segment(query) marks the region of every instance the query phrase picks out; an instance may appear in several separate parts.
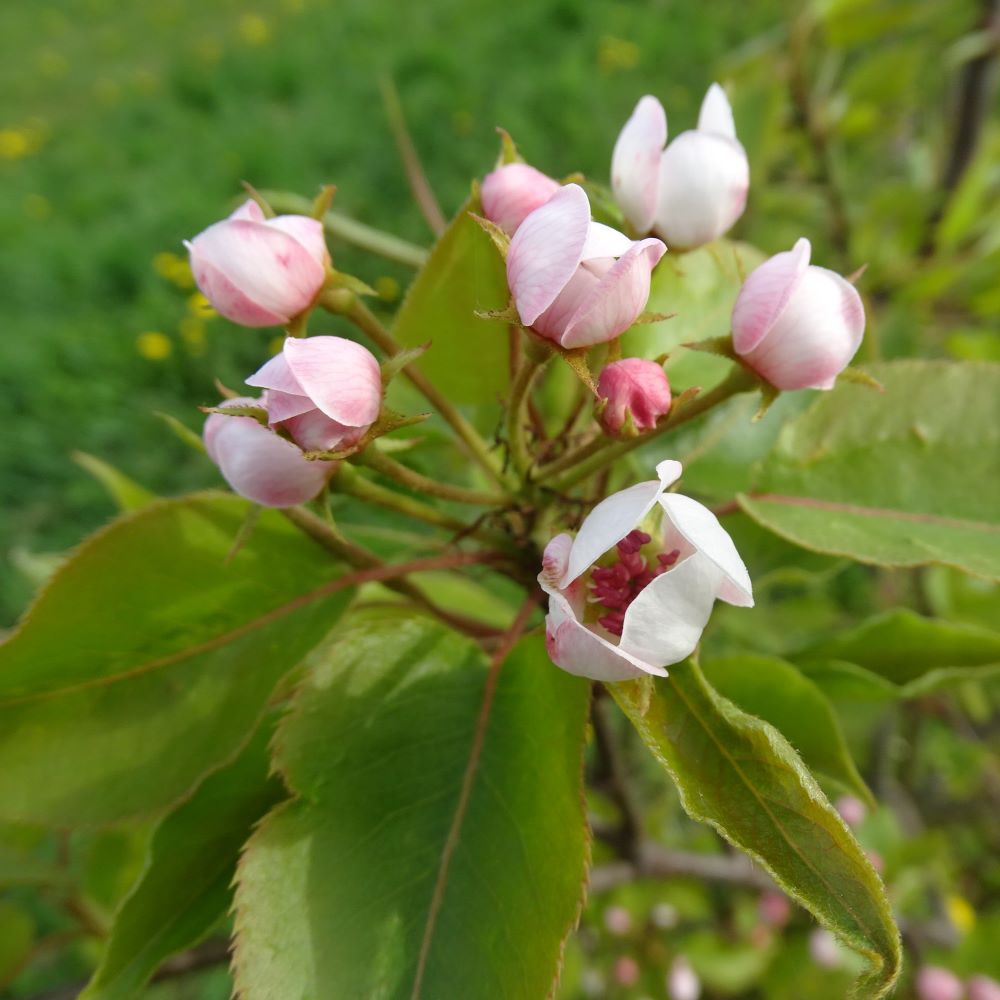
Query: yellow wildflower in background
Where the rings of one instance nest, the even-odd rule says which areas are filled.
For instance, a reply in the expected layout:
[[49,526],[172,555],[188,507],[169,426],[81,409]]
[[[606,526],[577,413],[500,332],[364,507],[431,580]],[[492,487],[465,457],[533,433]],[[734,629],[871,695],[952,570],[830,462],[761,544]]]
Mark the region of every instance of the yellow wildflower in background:
[[958,931],[964,935],[972,929],[976,922],[976,915],[975,911],[968,901],[956,893],[952,893],[946,897],[945,904],[948,916],[951,922]]
[[155,255],[153,259],[153,267],[156,273],[179,288],[186,289],[193,287],[194,282],[189,263],[187,258],[172,252],[165,251]]
[[241,39],[248,45],[258,46],[265,44],[270,40],[271,34],[267,21],[259,15],[247,13],[240,18],[238,28]]
[[606,35],[600,39],[597,57],[598,66],[601,72],[607,75],[635,68],[640,60],[640,47],[632,41]]
[[200,316],[188,316],[181,320],[179,326],[179,333],[190,355],[197,357],[204,354],[206,340],[205,323]]
[[171,355],[173,348],[170,338],[162,332],[156,331],[147,331],[139,334],[136,340],[136,347],[139,354],[148,361],[163,361]]
[[208,300],[201,292],[194,292],[187,300],[188,311],[191,315],[205,319],[215,317],[217,313]]

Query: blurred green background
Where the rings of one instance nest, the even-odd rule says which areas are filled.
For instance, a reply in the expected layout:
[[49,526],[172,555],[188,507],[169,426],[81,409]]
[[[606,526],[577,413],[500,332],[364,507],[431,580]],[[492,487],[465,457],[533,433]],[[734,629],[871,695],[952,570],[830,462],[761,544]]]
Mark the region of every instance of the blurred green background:
[[[324,182],[338,185],[336,208],[370,224],[426,244],[431,236],[410,196],[379,92],[379,76],[393,78],[429,177],[447,213],[496,157],[496,125],[508,128],[529,160],[557,177],[578,170],[604,182],[616,133],[642,92],[657,93],[667,108],[673,135],[693,124],[704,88],[718,77],[730,91],[753,174],[749,210],[735,233],[774,253],[805,233],[814,240],[814,261],[849,270],[868,261],[869,355],[905,353],[998,356],[997,116],[988,112],[976,153],[929,249],[927,222],[938,204],[964,68],[986,49],[977,0],[822,0],[811,5],[757,2],[510,0],[501,5],[445,0],[416,4],[305,0],[160,0],[156,3],[53,0],[0,4],[0,192],[0,276],[5,312],[0,403],[0,625],[13,622],[51,560],[112,513],[100,487],[70,459],[74,449],[102,456],[159,492],[217,482],[215,477],[153,414],[165,410],[198,428],[196,405],[215,402],[214,376],[235,384],[259,363],[275,331],[242,331],[203,313],[180,264],[181,242],[221,216],[240,192],[240,180],[312,194]],[[383,276],[405,284],[406,271],[335,243],[337,264],[373,282]]]
[[[605,182],[614,139],[640,95],[654,92],[666,105],[672,135],[693,126],[703,92],[714,78],[727,86],[753,173],[748,211],[733,234],[772,254],[809,235],[815,262],[847,272],[868,263],[861,285],[870,319],[863,355],[1000,359],[1000,120],[991,75],[998,40],[982,19],[995,6],[975,0],[815,0],[811,3],[668,0],[506,0],[501,4],[439,0],[421,4],[308,0],[160,0],[150,3],[103,0],[10,1],[0,6],[0,281],[5,311],[0,408],[0,627],[13,623],[55,558],[114,513],[105,492],[71,457],[78,450],[100,456],[159,493],[220,483],[214,469],[182,443],[155,414],[164,411],[198,430],[198,405],[216,402],[215,376],[234,386],[266,356],[277,330],[240,330],[206,311],[184,266],[182,242],[226,213],[240,193],[240,181],[312,195],[324,183],[337,184],[336,210],[425,246],[432,237],[410,194],[380,95],[379,78],[393,79],[432,187],[451,213],[496,158],[498,124],[510,131],[528,160],[556,177],[579,171]],[[752,941],[757,896],[676,880],[669,885],[626,885],[594,900],[568,953],[565,996],[663,996],[664,932],[674,920],[687,927],[686,946],[713,996],[833,997],[850,973],[819,974],[807,958],[809,924],[801,915],[783,940]],[[861,830],[864,845],[884,855],[901,899],[916,895],[917,871],[930,872],[955,926],[971,932],[953,962],[964,972],[995,967],[995,890],[972,884],[995,830],[903,836],[886,809]],[[0,983],[17,980],[17,997],[85,977],[97,947],[88,940],[18,979],[28,910],[54,939],[65,929],[28,895],[0,902]],[[75,835],[71,853],[87,899],[104,920],[138,870],[148,830]],[[976,797],[969,774],[996,770],[988,755],[931,713],[923,725],[924,753],[909,769],[942,781],[949,795]],[[334,240],[335,263],[379,288],[390,306],[410,277],[408,271]],[[689,850],[713,850],[715,835],[685,821],[672,794],[655,815],[666,841]],[[149,989],[150,997],[226,997],[230,980],[219,970]],[[836,583],[859,609],[895,602],[867,571],[855,566]],[[969,607],[979,599],[978,585],[942,570],[931,578]],[[623,953],[643,961],[640,982],[627,986],[615,970]],[[606,916],[616,906],[629,913],[628,929]],[[789,603],[789,613],[808,623],[809,606]],[[982,917],[964,900],[981,891]],[[718,908],[726,909],[726,926],[711,922]],[[869,717],[853,719],[868,737]]]

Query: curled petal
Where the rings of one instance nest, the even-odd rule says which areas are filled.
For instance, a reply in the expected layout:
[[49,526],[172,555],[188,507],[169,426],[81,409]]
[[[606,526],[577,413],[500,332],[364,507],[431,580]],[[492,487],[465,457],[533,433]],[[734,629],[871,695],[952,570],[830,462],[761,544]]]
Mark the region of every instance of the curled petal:
[[551,593],[558,585],[568,566],[569,554],[573,545],[573,537],[567,533],[561,533],[551,539],[543,551],[542,564],[542,570],[538,578],[539,583],[547,593]]
[[753,350],[764,338],[780,316],[809,265],[811,246],[807,238],[799,238],[792,250],[776,254],[760,265],[750,274],[741,289],[734,306],[732,317],[733,347],[740,355]]
[[271,390],[291,395],[307,396],[305,390],[292,372],[283,350],[271,358],[256,372],[245,380],[245,384],[253,387]]
[[671,460],[666,460],[656,465],[658,480],[643,482],[616,493],[597,504],[584,520],[574,540],[563,576],[558,585],[563,590],[602,556],[642,522],[664,490],[680,476],[682,469],[681,463]]
[[650,582],[632,602],[626,611],[620,644],[620,649],[645,662],[662,667],[676,663],[686,658],[695,650],[709,618],[718,592],[723,581],[722,571],[709,559],[700,553],[696,552]]
[[597,258],[619,258],[633,248],[634,242],[618,230],[600,223],[591,222],[581,256],[581,261],[588,261]]
[[[703,505],[689,497],[679,494],[664,494],[657,499],[674,528],[696,551],[676,567],[676,570],[699,557],[715,565],[719,572],[717,596],[728,603],[745,607],[753,607],[752,586],[748,572],[731,539],[714,514]],[[669,576],[673,570],[663,576]]]
[[524,220],[511,241],[506,261],[508,281],[519,316],[525,325],[530,326],[554,301],[576,271],[590,229],[590,205],[585,192],[576,184],[564,186],[542,206],[533,212]]
[[499,167],[485,177],[481,189],[481,199],[484,215],[512,236],[523,221],[531,212],[545,204],[559,189],[560,185],[554,180],[531,166],[521,163],[511,163]]
[[353,341],[333,336],[286,339],[283,352],[292,375],[316,407],[334,421],[351,427],[368,426],[378,418],[382,397],[381,372],[377,361],[367,349]]
[[662,106],[655,97],[647,95],[641,98],[619,135],[613,150],[611,180],[614,196],[624,215],[636,233],[645,234],[651,229],[656,207],[660,155],[667,140],[667,118]]
[[285,419],[281,426],[304,451],[335,452],[352,447],[359,442],[366,432],[367,427],[346,426],[328,417],[318,409],[312,408],[306,412]]
[[287,393],[276,390],[267,390],[264,394],[262,402],[268,414],[268,421],[273,426],[316,409],[308,396]]
[[709,88],[701,105],[697,127],[699,131],[713,132],[731,139],[736,140],[735,123],[731,106],[723,88],[717,83],[713,83]]
[[[206,449],[227,482],[236,493],[264,506],[281,508],[304,503],[319,493],[336,463],[307,461],[294,444],[282,438],[250,417],[211,414],[206,422],[204,432]],[[252,405],[257,401],[250,399],[230,400],[230,405]]]
[[553,663],[570,673],[602,681],[614,681],[632,679],[648,674],[666,676],[666,670],[636,658],[587,628],[576,619],[565,599],[557,593],[551,595],[546,625],[546,647]]
[[749,183],[749,167],[745,151],[738,141],[713,132],[693,130],[681,134],[665,150],[661,159],[657,210],[654,229],[675,250],[690,250],[719,238],[737,221],[745,206]]
[[296,239],[307,251],[313,259],[325,265],[329,260],[329,252],[326,244],[323,223],[308,216],[298,215],[281,215],[267,221],[266,225],[286,233]]
[[257,202],[252,199],[249,199],[230,214],[229,219],[235,220],[239,219],[264,223],[266,220],[265,214]]
[[667,250],[659,239],[646,239],[632,245],[631,249],[620,258],[595,287],[588,291],[567,324],[560,339],[562,346],[568,348],[582,347],[605,342],[621,334],[634,323],[648,301],[652,269]]

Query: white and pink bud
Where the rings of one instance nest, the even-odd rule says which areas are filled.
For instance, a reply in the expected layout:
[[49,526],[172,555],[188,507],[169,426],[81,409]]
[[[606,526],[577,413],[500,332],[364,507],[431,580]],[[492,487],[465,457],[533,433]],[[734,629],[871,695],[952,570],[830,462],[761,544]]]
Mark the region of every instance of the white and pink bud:
[[750,273],[737,298],[732,315],[733,348],[747,366],[778,389],[791,390],[807,388],[830,389],[856,353],[862,341],[865,325],[865,313],[860,297],[852,284],[833,271],[810,264],[811,245],[806,238],[798,239],[792,250],[776,254]]
[[949,970],[934,966],[924,966],[917,974],[915,984],[915,991],[919,1000],[962,1000],[965,995],[965,990],[961,979]]
[[571,673],[603,681],[631,679],[650,674],[666,677],[665,667],[687,658],[697,646],[716,599],[747,608],[753,605],[751,581],[731,539],[713,513],[695,500],[666,490],[681,474],[681,464],[667,459],[656,466],[657,479],[634,485],[603,500],[586,516],[574,538],[564,533],[553,538],[545,548],[539,583],[549,597],[545,645],[554,664]]
[[667,993],[670,1000],[699,1000],[701,993],[701,981],[687,959],[683,956],[677,956],[672,963],[667,978]]
[[637,358],[629,358],[606,365],[601,372],[598,382],[598,397],[605,404],[598,417],[602,426],[610,435],[617,435],[625,425],[629,414],[635,430],[642,431],[652,429],[660,418],[669,412],[672,400],[669,382],[662,366],[653,361]]
[[[309,501],[319,493],[338,463],[307,460],[296,445],[275,433],[252,416],[242,416],[213,413],[206,420],[203,437],[207,453],[219,468],[225,480],[236,493],[263,506],[279,508],[293,506]],[[220,403],[220,408],[260,405],[260,401],[249,398],[237,398]]]
[[835,807],[846,824],[852,828],[859,826],[865,819],[867,815],[867,809],[864,803],[856,797],[851,795],[843,795],[836,800]]
[[626,936],[632,928],[632,920],[630,912],[624,907],[617,905],[612,905],[605,910],[603,919],[605,927],[610,933],[616,936]]
[[288,215],[267,219],[258,205],[251,199],[225,219],[216,223],[185,244],[189,250],[192,272],[201,291],[220,314],[236,323],[250,327],[284,325],[311,305],[324,284],[329,257],[321,222],[304,216]]
[[808,945],[810,956],[813,962],[821,968],[832,969],[839,968],[843,962],[843,957],[834,935],[824,928],[817,927],[809,934]]
[[978,974],[970,977],[967,981],[968,1000],[1000,1000],[1000,982],[986,975]]
[[644,95],[618,137],[612,159],[612,189],[627,221],[637,234],[656,232],[673,250],[690,250],[719,238],[733,226],[745,208],[749,182],[749,167],[745,151],[737,139],[731,107],[722,88],[713,82],[702,103],[697,129],[684,132],[663,149],[667,136],[667,117],[658,99]]
[[481,187],[481,200],[484,216],[512,236],[526,217],[532,212],[546,203],[560,188],[559,183],[533,167],[522,163],[511,163],[499,167],[485,177]]
[[290,337],[286,339],[282,350],[245,381],[249,385],[266,390],[263,401],[271,428],[284,432],[305,451],[331,452],[345,450],[356,445],[377,419],[381,408],[383,390],[379,365],[370,351],[353,341],[333,336],[318,336],[303,339]]
[[667,249],[659,239],[647,239],[635,242],[614,229],[591,221],[590,202],[582,188],[574,184],[564,186],[524,220],[511,241],[506,261],[508,282],[521,323],[565,348],[587,347],[614,339],[632,325],[644,309],[649,295],[652,269]]

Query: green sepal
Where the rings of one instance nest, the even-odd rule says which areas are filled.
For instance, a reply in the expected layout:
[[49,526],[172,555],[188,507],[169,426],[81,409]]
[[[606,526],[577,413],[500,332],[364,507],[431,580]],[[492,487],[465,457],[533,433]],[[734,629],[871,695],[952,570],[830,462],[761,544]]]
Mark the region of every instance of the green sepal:
[[885,391],[883,384],[869,374],[859,369],[852,367],[847,367],[837,376],[837,382],[851,383],[865,386],[881,393]]
[[524,159],[520,154],[514,141],[508,132],[500,126],[496,130],[499,135],[501,140],[501,148],[496,163],[496,168],[515,163],[525,163]]
[[324,284],[324,289],[335,290],[345,290],[361,296],[378,297],[378,293],[366,283],[360,279],[347,273],[338,271],[328,266],[326,278]]
[[247,181],[243,180],[241,185],[251,198],[260,208],[266,219],[274,218],[276,214],[272,207],[260,192]]
[[227,405],[215,407],[198,407],[202,412],[208,414],[217,414],[229,416],[251,417],[263,426],[268,426],[269,419],[266,408],[253,404],[241,404],[237,405]]
[[475,212],[469,211],[468,214],[488,235],[500,254],[503,260],[506,260],[510,244],[510,237],[506,232],[493,222]]
[[421,357],[431,346],[431,341],[411,348],[404,348],[381,364],[381,381],[384,388],[406,367]]
[[162,411],[153,411],[154,415],[158,418],[184,443],[195,450],[204,454],[206,450],[202,437],[173,415]]
[[337,186],[328,184],[321,187],[320,191],[314,199],[311,206],[310,215],[314,220],[322,222],[325,216],[330,209],[333,198],[337,190]]
[[753,423],[759,422],[766,414],[773,404],[781,394],[781,390],[769,383],[763,380],[760,382],[761,398],[760,406],[752,419]]
[[709,338],[699,341],[685,343],[681,345],[689,350],[725,357],[735,362],[741,361],[733,348],[731,336],[726,336]]

